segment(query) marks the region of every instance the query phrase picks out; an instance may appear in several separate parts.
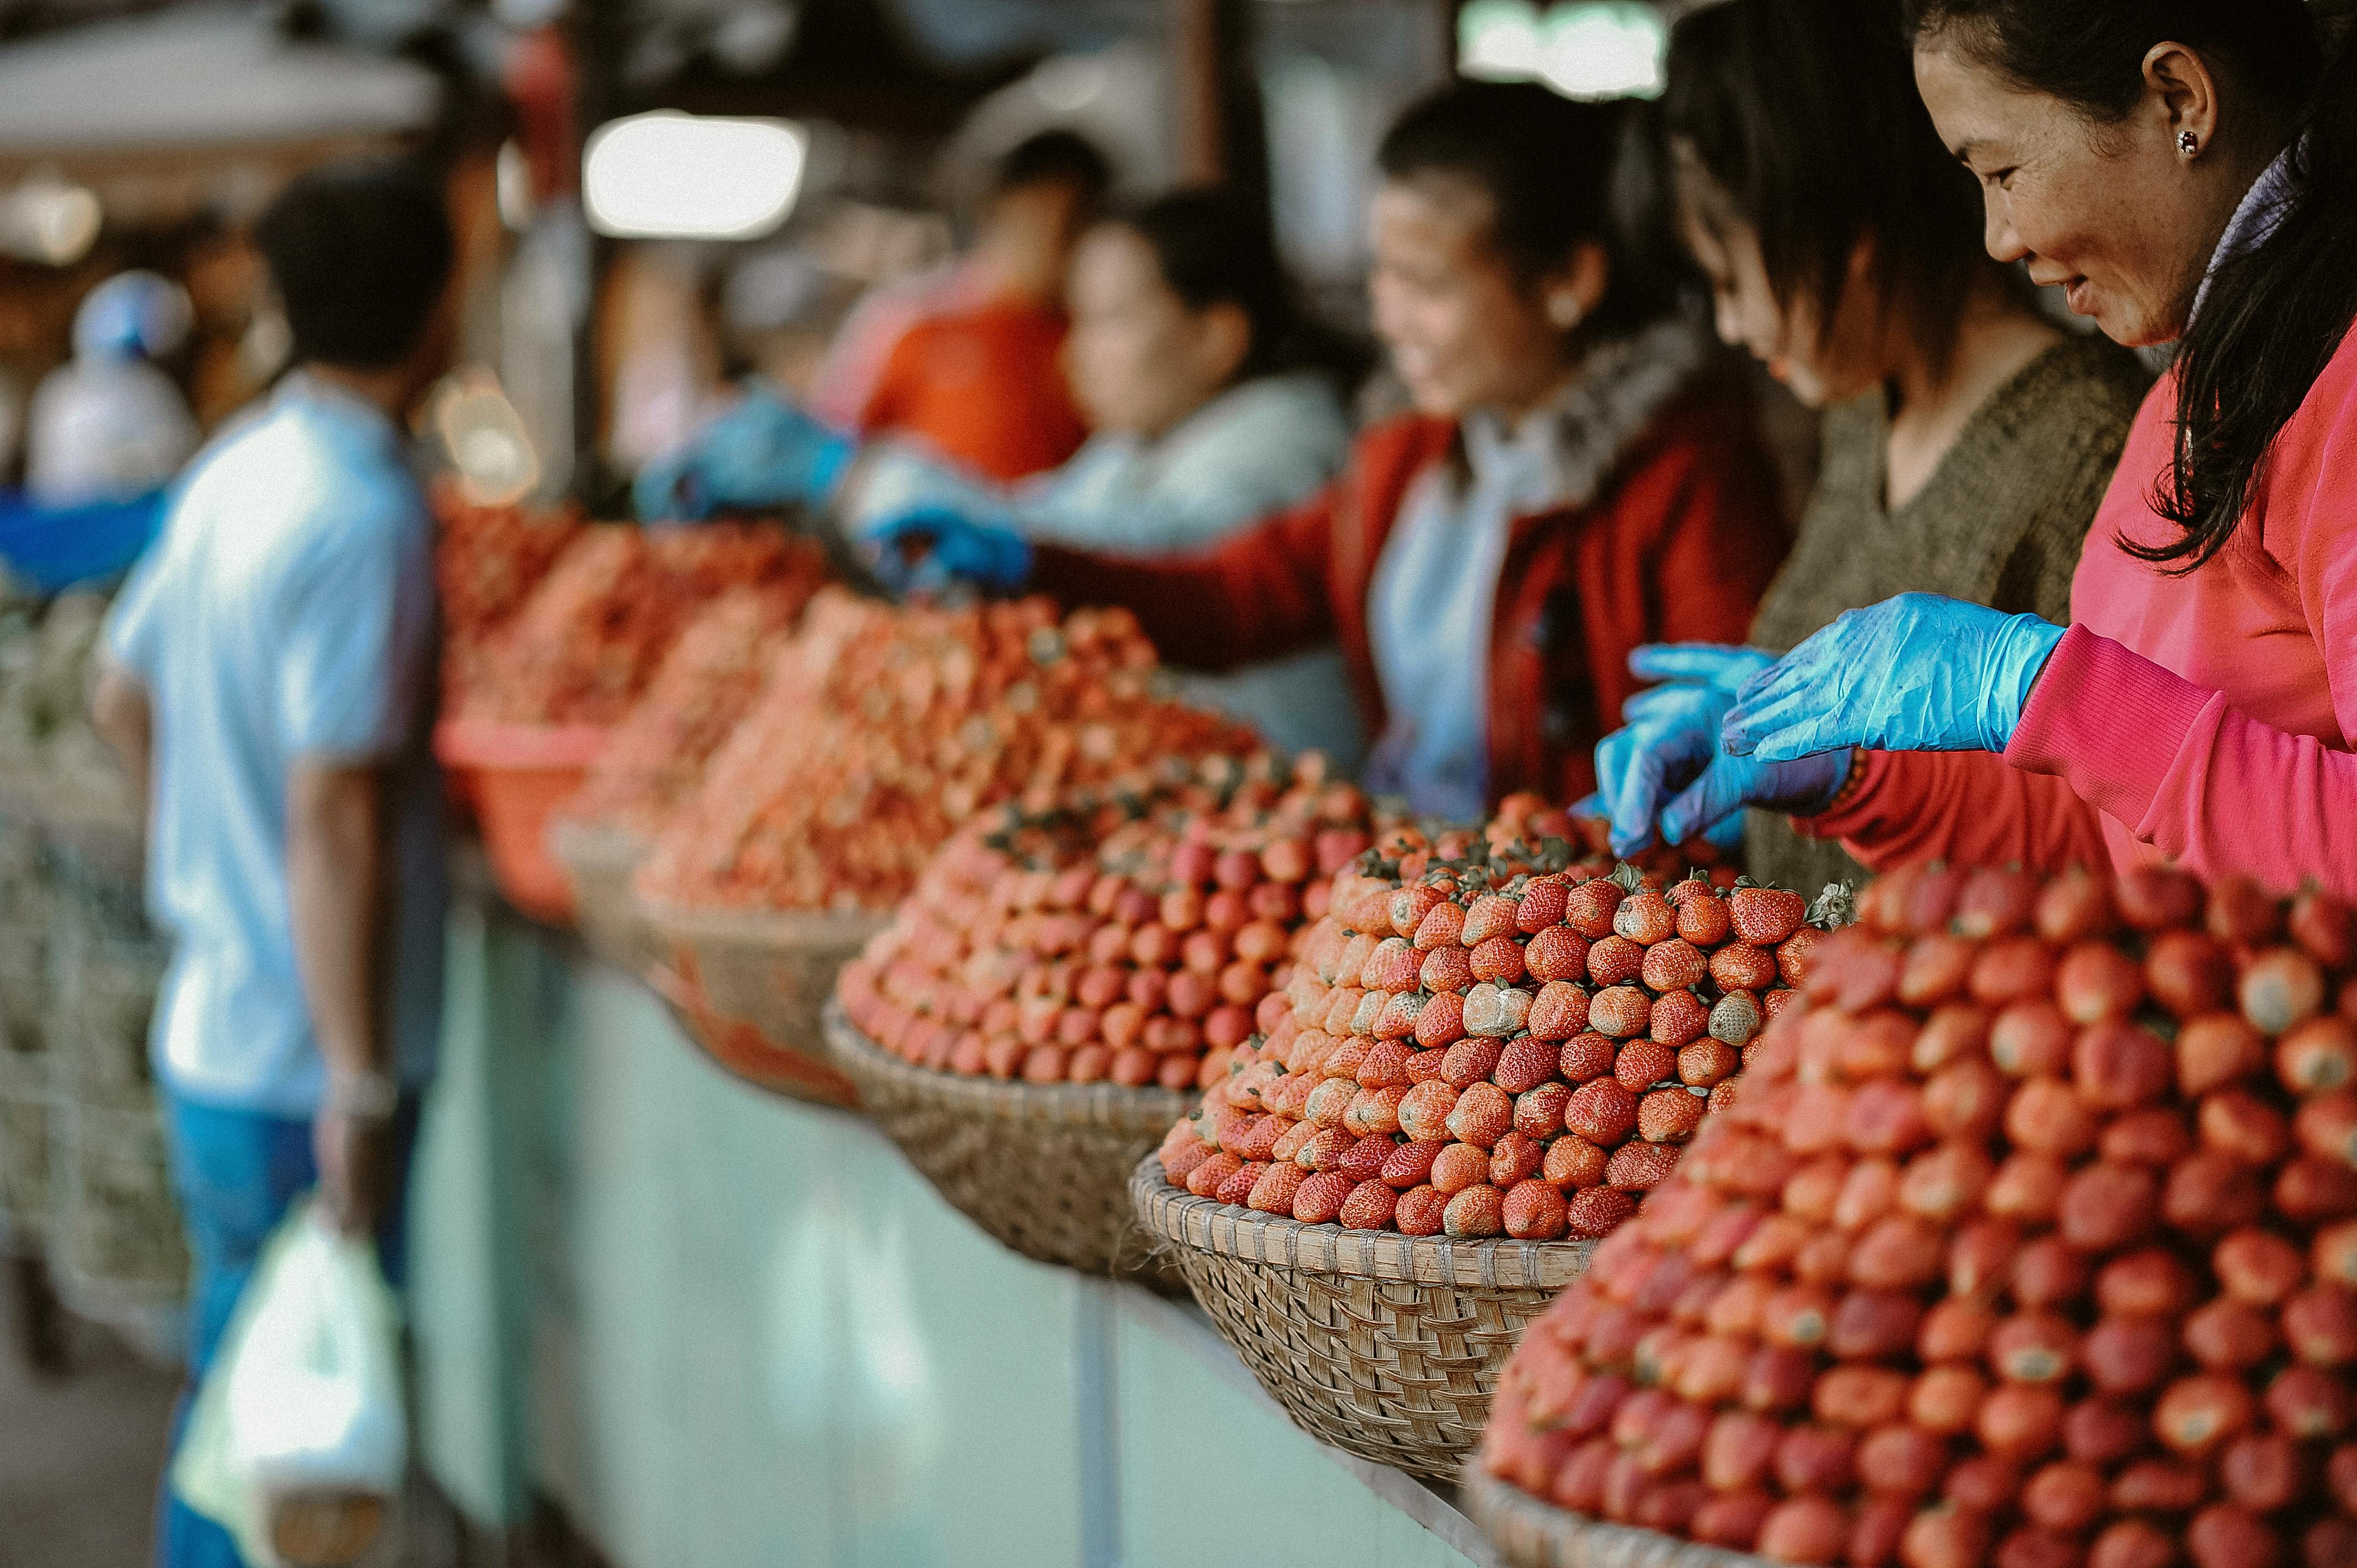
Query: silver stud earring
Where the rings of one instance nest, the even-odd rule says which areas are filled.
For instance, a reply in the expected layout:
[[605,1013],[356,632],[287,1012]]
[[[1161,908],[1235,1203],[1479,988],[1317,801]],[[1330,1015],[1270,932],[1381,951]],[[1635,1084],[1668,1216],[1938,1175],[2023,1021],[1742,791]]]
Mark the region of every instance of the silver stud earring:
[[1546,309],[1549,322],[1560,330],[1568,331],[1577,327],[1584,317],[1584,309],[1576,297],[1568,295],[1556,295],[1548,299]]
[[2181,155],[2189,159],[2198,155],[2201,144],[2197,134],[2190,130],[2182,131],[2178,139],[2178,147]]

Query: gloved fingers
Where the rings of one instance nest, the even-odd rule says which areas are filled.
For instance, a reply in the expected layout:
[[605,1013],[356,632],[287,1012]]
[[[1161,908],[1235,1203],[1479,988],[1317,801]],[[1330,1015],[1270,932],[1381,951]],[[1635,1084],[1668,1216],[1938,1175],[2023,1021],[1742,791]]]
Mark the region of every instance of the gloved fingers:
[[1632,651],[1628,663],[1632,673],[1648,680],[1700,683],[1733,690],[1760,670],[1773,662],[1773,655],[1743,646],[1700,643],[1643,645]]
[[[1625,855],[1640,852],[1654,840],[1661,804],[1684,782],[1709,762],[1715,752],[1709,732],[1697,727],[1663,732],[1631,729],[1617,733],[1628,736],[1626,759],[1620,769],[1620,784],[1612,804],[1611,840],[1615,853]],[[1663,843],[1676,843],[1676,839],[1664,836]]]
[[1567,814],[1576,818],[1609,818],[1609,810],[1600,789],[1574,803],[1566,809]]
[[1598,788],[1590,799],[1598,809],[1594,811],[1617,826],[1624,820],[1623,804],[1638,789],[1631,774],[1641,760],[1642,747],[1632,729],[1623,728],[1608,736],[1598,744],[1594,758]]
[[1732,700],[1732,693],[1715,686],[1668,684],[1650,687],[1631,696],[1623,703],[1623,723],[1662,728],[1698,727],[1714,731]]
[[1660,831],[1664,842],[1674,843],[1712,833],[1733,818],[1739,830],[1741,811],[1749,802],[1749,788],[1760,776],[1756,767],[1740,759],[1719,757],[1697,779],[1666,805],[1660,817]]

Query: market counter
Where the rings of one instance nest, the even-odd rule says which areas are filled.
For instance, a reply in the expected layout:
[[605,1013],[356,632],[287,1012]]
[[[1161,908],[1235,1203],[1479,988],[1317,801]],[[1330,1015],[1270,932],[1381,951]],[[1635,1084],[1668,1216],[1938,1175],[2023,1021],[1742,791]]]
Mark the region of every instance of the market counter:
[[512,1528],[544,1497],[619,1568],[768,1568],[1005,1564],[1143,1568],[1220,1559],[1397,1568],[1491,1563],[1484,1541],[1440,1492],[1325,1447],[1290,1425],[1191,1304],[1039,1265],[1007,1252],[941,1200],[888,1142],[856,1115],[791,1103],[742,1085],[708,1064],[640,983],[492,903],[476,901],[454,915],[445,1065],[421,1149],[413,1258],[422,1454],[436,1483],[479,1527]]

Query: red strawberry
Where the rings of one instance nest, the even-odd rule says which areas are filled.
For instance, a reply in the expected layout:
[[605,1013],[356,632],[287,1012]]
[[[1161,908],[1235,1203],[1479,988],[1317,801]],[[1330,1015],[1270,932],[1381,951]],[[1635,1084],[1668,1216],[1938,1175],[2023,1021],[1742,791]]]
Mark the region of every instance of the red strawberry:
[[[1708,885],[1688,882],[1671,891],[1676,912],[1676,935],[1697,948],[1711,949],[1725,943],[1732,932],[1731,916],[1725,901],[1708,889]],[[1679,889],[1696,886],[1706,891],[1681,900],[1675,897]]]
[[1608,1036],[1590,1031],[1580,1034],[1565,1043],[1559,1055],[1557,1071],[1566,1083],[1576,1086],[1604,1077],[1614,1070],[1617,1061],[1618,1047]]
[[1517,928],[1524,934],[1534,936],[1562,924],[1568,904],[1569,884],[1562,876],[1549,875],[1534,879],[1524,886],[1517,912]]
[[[1437,906],[1444,901],[1444,895],[1429,886],[1411,886],[1399,888],[1388,896],[1382,928],[1384,934],[1404,939],[1414,939],[1424,918]],[[1378,929],[1372,925],[1359,928],[1369,932]]]
[[1444,1227],[1448,1234],[1458,1237],[1482,1238],[1499,1235],[1503,1230],[1503,1194],[1496,1187],[1484,1181],[1463,1189],[1450,1198],[1444,1211]]
[[1374,1134],[1359,1139],[1341,1157],[1338,1169],[1355,1182],[1375,1179],[1398,1145],[1390,1134]]
[[1826,934],[1812,927],[1803,927],[1776,947],[1775,953],[1778,972],[1786,986],[1799,986],[1807,980],[1811,972],[1811,955]]
[[1703,1120],[1705,1101],[1682,1087],[1658,1089],[1643,1096],[1639,1105],[1639,1134],[1646,1142],[1657,1144],[1680,1143],[1691,1137]]
[[1615,1152],[1607,1165],[1606,1182],[1612,1187],[1630,1192],[1651,1190],[1667,1178],[1683,1151],[1681,1146],[1641,1140],[1626,1144]]
[[1707,1089],[1731,1078],[1740,1066],[1740,1057],[1736,1047],[1716,1038],[1701,1038],[1689,1044],[1680,1050],[1677,1060],[1678,1075],[1682,1082],[1693,1087]]
[[1560,1053],[1555,1044],[1529,1035],[1508,1041],[1491,1076],[1492,1082],[1510,1095],[1520,1095],[1546,1082],[1555,1075]]
[[1317,1130],[1297,1151],[1294,1157],[1295,1163],[1302,1168],[1312,1173],[1325,1173],[1338,1168],[1343,1155],[1358,1139],[1339,1126]]
[[1453,1143],[1441,1150],[1431,1164],[1430,1184],[1442,1194],[1449,1196],[1487,1179],[1489,1165],[1489,1152],[1462,1143]]
[[1637,1201],[1631,1194],[1609,1186],[1594,1186],[1579,1189],[1569,1200],[1567,1210],[1567,1228],[1574,1236],[1595,1238],[1609,1236],[1636,1210]]
[[1223,1179],[1211,1196],[1222,1204],[1241,1206],[1246,1203],[1259,1178],[1272,1167],[1265,1162],[1249,1162],[1242,1164]]
[[1637,985],[1619,984],[1601,990],[1589,1002],[1589,1026],[1598,1032],[1616,1038],[1625,1038],[1643,1033],[1649,1026],[1652,1002]]
[[1392,1224],[1401,1197],[1391,1186],[1380,1181],[1367,1181],[1355,1187],[1341,1207],[1338,1218],[1340,1224],[1349,1229],[1375,1230],[1385,1229]]
[[1518,933],[1519,907],[1517,899],[1496,894],[1489,894],[1477,898],[1463,921],[1459,940],[1468,949],[1475,948],[1497,937],[1512,937]]
[[1724,991],[1746,990],[1759,993],[1780,983],[1780,973],[1774,951],[1770,949],[1738,941],[1721,948],[1711,955],[1707,966],[1710,978]]
[[1254,1184],[1247,1198],[1248,1206],[1257,1211],[1288,1216],[1292,1214],[1296,1197],[1310,1174],[1291,1164],[1271,1164]]
[[1727,902],[1731,927],[1740,940],[1759,946],[1773,948],[1799,930],[1806,916],[1806,906],[1802,895],[1786,889],[1760,886],[1738,886],[1729,895]]
[[1489,1176],[1490,1183],[1503,1191],[1509,1189],[1516,1183],[1537,1173],[1544,1162],[1544,1147],[1535,1140],[1512,1130],[1501,1137],[1491,1151]]
[[1702,1037],[1710,1026],[1710,1011],[1691,990],[1671,990],[1653,1002],[1650,1016],[1650,1036],[1653,1041],[1674,1049],[1681,1048]]
[[1609,1157],[1605,1151],[1577,1135],[1567,1134],[1548,1143],[1541,1171],[1542,1178],[1560,1188],[1594,1187],[1603,1181]]
[[1532,1035],[1542,1040],[1561,1043],[1586,1030],[1589,998],[1580,986],[1566,981],[1549,981],[1534,998],[1528,1021]]
[[1567,1206],[1560,1193],[1542,1180],[1523,1180],[1507,1189],[1500,1215],[1507,1234],[1518,1240],[1551,1240],[1564,1234],[1567,1221]]
[[1428,1182],[1437,1159],[1444,1150],[1454,1145],[1447,1139],[1421,1139],[1396,1146],[1379,1174],[1379,1178],[1395,1189],[1405,1190]]
[[1414,945],[1421,951],[1430,952],[1459,945],[1467,914],[1463,907],[1453,902],[1446,901],[1434,905],[1419,924],[1413,939]]
[[1614,1076],[1623,1087],[1636,1094],[1674,1077],[1677,1058],[1674,1050],[1649,1040],[1633,1040],[1620,1047],[1615,1060]]
[[1307,1175],[1295,1194],[1292,1215],[1297,1219],[1310,1223],[1327,1223],[1336,1219],[1356,1184],[1348,1176],[1338,1170],[1329,1170]]
[[1474,980],[1512,985],[1522,980],[1526,972],[1523,950],[1516,938],[1507,935],[1500,935],[1487,939],[1469,951],[1469,966]]
[[1645,985],[1658,993],[1692,987],[1702,983],[1708,973],[1707,961],[1702,951],[1684,939],[1674,937],[1647,947],[1641,961],[1640,974]]
[[1464,1023],[1462,995],[1444,993],[1430,997],[1417,1016],[1415,1032],[1415,1043],[1428,1050],[1449,1047],[1465,1038],[1467,1033]]
[[1544,1082],[1516,1096],[1513,1123],[1516,1131],[1543,1143],[1557,1137],[1564,1130],[1564,1116],[1572,1090],[1562,1082]]
[[1469,1085],[1463,1092],[1446,1121],[1450,1133],[1461,1142],[1488,1150],[1512,1128],[1513,1103],[1506,1092],[1492,1082]]
[[1551,926],[1533,936],[1523,953],[1527,973],[1544,982],[1576,981],[1587,978],[1590,947],[1588,940],[1567,926]]
[[1592,941],[1614,933],[1614,913],[1626,896],[1624,889],[1618,884],[1603,877],[1575,886],[1567,894],[1564,923],[1571,929]]
[[1459,1090],[1443,1079],[1435,1079],[1411,1087],[1398,1108],[1397,1116],[1400,1131],[1413,1142],[1437,1139],[1446,1136],[1446,1122],[1459,1098]]
[[1393,1221],[1394,1228],[1406,1236],[1426,1236],[1438,1234],[1443,1228],[1448,1198],[1431,1186],[1419,1186],[1401,1194],[1397,1201]]
[[1566,1109],[1566,1125],[1568,1131],[1603,1148],[1618,1147],[1636,1128],[1638,1103],[1636,1094],[1613,1079],[1598,1079],[1575,1090]]
[[1648,888],[1627,897],[1614,910],[1613,932],[1641,946],[1649,946],[1672,939],[1676,929],[1676,915],[1663,894]]
[[1450,946],[1434,950],[1426,956],[1419,972],[1419,980],[1424,989],[1434,993],[1464,992],[1474,983],[1475,972],[1470,955],[1461,947]]

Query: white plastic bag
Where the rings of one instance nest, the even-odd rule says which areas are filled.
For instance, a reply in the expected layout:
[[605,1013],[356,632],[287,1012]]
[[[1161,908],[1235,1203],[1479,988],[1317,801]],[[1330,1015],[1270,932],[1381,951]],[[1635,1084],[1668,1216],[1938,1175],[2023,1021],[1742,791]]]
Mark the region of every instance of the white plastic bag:
[[337,1493],[380,1498],[387,1513],[402,1491],[408,1454],[398,1347],[398,1309],[369,1241],[341,1235],[317,1206],[307,1201],[292,1211],[267,1246],[204,1380],[172,1473],[173,1487],[188,1505],[227,1528],[253,1568],[285,1568],[272,1529],[274,1508],[291,1495]]

